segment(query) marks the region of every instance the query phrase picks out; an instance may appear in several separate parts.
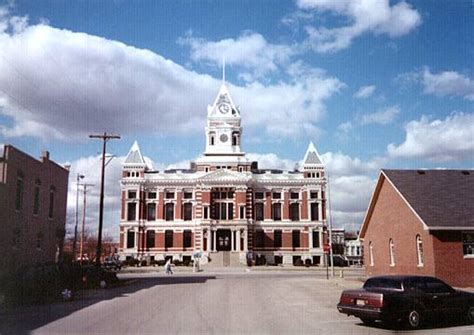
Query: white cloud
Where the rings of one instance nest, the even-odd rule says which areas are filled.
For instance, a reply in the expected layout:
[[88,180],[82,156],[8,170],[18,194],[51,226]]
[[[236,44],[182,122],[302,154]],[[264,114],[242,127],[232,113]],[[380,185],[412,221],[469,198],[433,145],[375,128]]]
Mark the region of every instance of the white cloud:
[[191,51],[191,59],[196,62],[205,61],[209,61],[215,66],[221,67],[224,56],[226,65],[234,65],[239,66],[250,72],[241,74],[242,79],[249,81],[259,78],[270,72],[277,70],[279,66],[286,64],[297,51],[297,46],[293,46],[269,43],[262,35],[254,32],[245,32],[236,39],[230,38],[217,41],[211,41],[201,38],[196,38],[191,35],[179,39],[179,43],[190,47]]
[[360,99],[365,99],[371,96],[374,92],[376,88],[376,86],[374,85],[370,85],[368,86],[364,86],[360,87],[358,91],[354,94],[354,97]]
[[320,156],[322,160],[326,166],[331,177],[332,176],[349,176],[368,175],[380,168],[386,161],[382,158],[375,158],[371,160],[367,161],[363,161],[357,157],[353,158],[340,152],[332,153],[334,152],[328,152]]
[[339,1],[327,0],[297,0],[297,6],[301,9],[311,11],[315,11],[318,13],[328,12],[338,16],[344,17],[349,23],[349,25],[333,28],[307,26],[306,30],[309,36],[309,43],[313,50],[320,53],[335,52],[349,47],[354,39],[366,33],[372,33],[376,35],[385,34],[392,38],[402,36],[407,34],[421,24],[421,17],[417,10],[413,9],[410,5],[403,1],[397,3],[391,6],[388,0],[343,0]]
[[391,123],[400,112],[400,110],[398,106],[393,106],[378,111],[370,114],[366,114],[361,116],[360,124],[362,125],[375,124],[385,125]]
[[390,156],[394,157],[426,159],[430,161],[442,162],[468,160],[473,160],[474,156],[474,114],[470,113],[455,113],[442,120],[437,119],[432,121],[426,116],[422,116],[419,121],[415,120],[411,121],[405,126],[406,136],[404,141],[401,145],[391,144],[387,148]]
[[430,72],[429,68],[425,68],[421,74],[421,78],[425,94],[432,94],[443,97],[446,96],[462,96],[469,100],[474,100],[474,81],[467,77],[455,71],[446,71],[435,74]]
[[[257,161],[258,163],[259,169],[278,169],[292,171],[298,163],[301,168],[301,162],[291,160],[278,157],[276,154],[272,153],[263,154],[255,153],[249,153],[245,156],[251,161]],[[303,158],[304,153],[302,153]]]
[[[153,133],[168,134],[201,132],[204,127],[206,114],[206,105],[213,101],[220,85],[220,80],[187,69],[151,51],[132,47],[119,42],[95,36],[58,29],[42,24],[26,26],[18,33],[9,28],[0,33],[0,49],[2,53],[0,60],[0,113],[12,119],[12,126],[4,126],[0,131],[5,137],[30,136],[67,140],[86,137],[91,133],[107,131],[122,134]],[[336,78],[328,76],[322,70],[310,69],[303,76],[267,85],[254,81],[242,86],[228,85],[236,103],[240,104],[246,127],[258,129],[258,134],[285,137],[314,135],[318,133],[317,122],[326,114],[325,101],[345,86]],[[280,59],[275,50],[269,60],[276,64]]]

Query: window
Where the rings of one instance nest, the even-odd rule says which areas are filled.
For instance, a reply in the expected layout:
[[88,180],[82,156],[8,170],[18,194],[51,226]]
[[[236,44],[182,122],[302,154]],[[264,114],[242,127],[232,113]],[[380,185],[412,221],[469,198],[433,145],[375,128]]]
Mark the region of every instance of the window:
[[214,219],[219,220],[232,220],[233,218],[233,203],[229,202],[216,202],[218,203],[214,203]]
[[280,230],[275,230],[274,233],[274,247],[277,248],[281,248],[282,246],[282,231]]
[[313,231],[312,232],[312,243],[313,243],[312,247],[315,248],[319,248],[320,246],[319,231],[315,230]]
[[241,219],[245,219],[245,206],[240,206],[239,209],[239,218]]
[[132,230],[128,230],[127,233],[127,248],[134,248],[135,244],[135,232]]
[[264,192],[255,192],[255,199],[264,199]]
[[147,220],[150,221],[154,221],[156,218],[156,204],[154,203],[148,203],[147,206]]
[[233,220],[233,203],[227,203],[228,207],[228,220]]
[[393,239],[389,239],[389,246],[390,262],[390,266],[395,266],[395,261],[394,244]]
[[204,219],[208,219],[209,217],[209,208],[208,206],[204,206],[204,214],[203,212],[204,216]]
[[54,186],[52,186],[50,187],[49,200],[49,205],[48,216],[49,218],[53,218],[54,211],[54,207],[55,193],[56,190]]
[[36,241],[36,248],[37,250],[41,250],[42,249],[42,245],[43,235],[41,232],[37,234]]
[[272,194],[272,198],[275,199],[281,199],[281,192],[273,192]]
[[318,199],[318,192],[316,191],[311,191],[310,194],[310,198],[313,199]]
[[148,199],[156,199],[157,197],[157,193],[155,192],[148,192]]
[[369,245],[369,252],[370,266],[374,266],[374,259],[373,248],[373,244],[370,240]]
[[188,248],[192,247],[191,242],[192,234],[191,230],[184,230],[183,235],[183,246],[184,248]]
[[154,248],[155,246],[155,231],[153,230],[147,230],[146,235],[146,247],[149,248]]
[[16,197],[16,207],[15,207],[17,211],[21,210],[23,206],[23,201],[24,185],[23,174],[20,172],[18,172],[17,180]]
[[192,220],[192,203],[185,203],[183,206],[183,219],[186,221]]
[[293,221],[299,221],[299,204],[297,203],[293,203],[289,205],[290,216],[290,220]]
[[136,199],[137,196],[137,192],[135,191],[128,191],[128,198],[131,199]]
[[165,206],[165,220],[168,221],[173,221],[174,219],[174,204],[172,203],[167,203]]
[[137,204],[133,202],[134,203],[128,203],[127,208],[127,220],[130,221],[135,221],[136,219],[136,206]]
[[175,192],[166,192],[165,197],[167,199],[174,199],[175,194],[173,193]]
[[422,240],[419,234],[416,237],[416,242],[417,260],[417,266],[421,267],[424,266],[424,260],[423,247]]
[[172,248],[173,246],[173,231],[171,230],[166,230],[165,233],[165,248]]
[[291,192],[290,195],[290,199],[295,199],[293,200],[297,199],[295,200],[299,199],[299,192]]
[[275,203],[273,204],[272,205],[272,219],[275,221],[281,221],[281,204],[279,203]]
[[465,257],[474,257],[474,232],[471,232],[467,233],[462,233],[463,251]]
[[215,141],[214,136],[215,135],[211,135],[210,138],[210,145],[213,146]]
[[255,241],[255,246],[258,248],[263,248],[264,246],[264,231],[262,230],[256,230]]
[[35,184],[34,195],[33,214],[38,216],[40,204],[40,190],[41,182],[40,180],[36,180]]
[[319,208],[318,203],[312,202],[310,205],[310,211],[311,221],[318,221],[319,219]]
[[191,192],[184,192],[184,199],[192,199],[193,197],[193,193]]
[[235,146],[237,145],[238,141],[238,136],[237,134],[233,134],[232,139],[232,145]]
[[256,221],[260,221],[264,220],[264,204],[262,203],[256,203],[255,206],[255,219]]
[[300,231],[298,230],[293,230],[292,233],[292,243],[293,249],[301,247],[300,246]]

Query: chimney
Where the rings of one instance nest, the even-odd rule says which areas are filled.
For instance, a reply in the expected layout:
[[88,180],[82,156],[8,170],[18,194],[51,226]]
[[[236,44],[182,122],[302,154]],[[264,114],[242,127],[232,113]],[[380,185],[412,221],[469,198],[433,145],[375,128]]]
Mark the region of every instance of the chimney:
[[45,150],[44,149],[41,153],[41,159],[42,161],[46,161],[49,160],[49,151]]

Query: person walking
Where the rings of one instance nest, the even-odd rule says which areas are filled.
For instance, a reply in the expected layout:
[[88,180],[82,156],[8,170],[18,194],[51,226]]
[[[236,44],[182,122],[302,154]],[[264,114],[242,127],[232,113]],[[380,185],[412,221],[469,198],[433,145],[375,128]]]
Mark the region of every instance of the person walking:
[[168,258],[167,262],[165,264],[165,273],[169,275],[174,273],[173,272],[171,266],[171,258]]

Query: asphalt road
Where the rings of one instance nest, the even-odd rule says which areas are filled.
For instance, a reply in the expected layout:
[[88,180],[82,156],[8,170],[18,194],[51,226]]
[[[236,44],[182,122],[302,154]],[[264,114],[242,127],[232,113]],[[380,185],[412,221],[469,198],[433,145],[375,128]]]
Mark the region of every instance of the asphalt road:
[[[378,327],[366,327],[358,319],[341,315],[335,308],[341,291],[346,288],[359,287],[362,283],[353,279],[334,279],[328,281],[324,278],[311,272],[256,271],[220,272],[211,273],[183,273],[167,276],[162,273],[133,273],[121,275],[124,285],[103,290],[88,291],[78,300],[68,303],[23,307],[0,312],[0,333],[69,334],[83,333],[132,334],[328,334],[384,334],[394,332]],[[450,333],[473,335],[474,326],[447,324],[412,332],[417,334]]]

